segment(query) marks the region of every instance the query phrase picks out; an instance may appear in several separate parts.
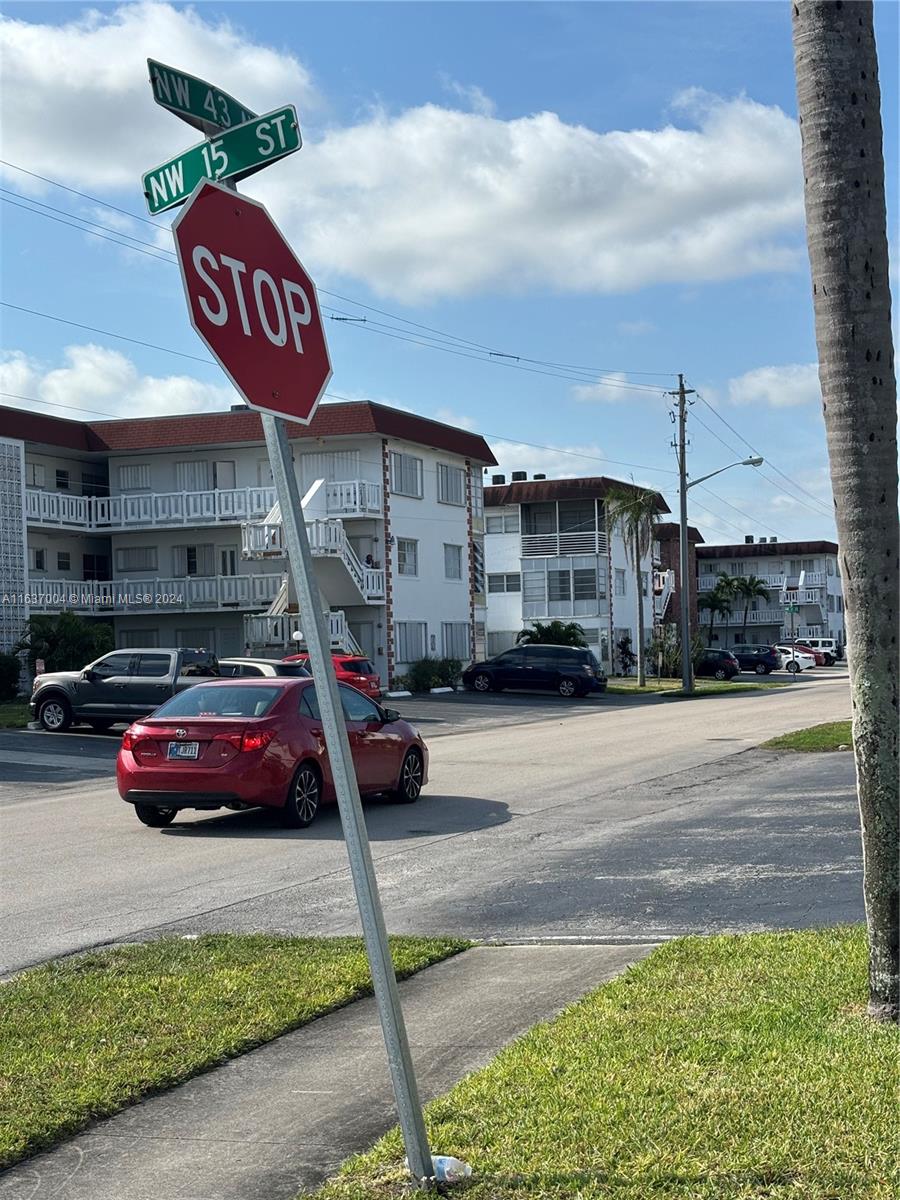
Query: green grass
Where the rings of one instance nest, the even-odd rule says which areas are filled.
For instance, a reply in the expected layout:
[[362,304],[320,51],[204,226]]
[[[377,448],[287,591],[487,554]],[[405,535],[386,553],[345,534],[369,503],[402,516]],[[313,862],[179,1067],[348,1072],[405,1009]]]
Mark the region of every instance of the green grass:
[[[0,1168],[84,1127],[93,1118],[108,1115],[157,1090],[166,1088],[372,991],[371,980],[361,938],[315,939],[265,936],[208,935],[193,941],[173,938],[65,959],[23,973],[0,989]],[[403,977],[465,948],[467,943],[457,939],[397,937],[390,940],[397,975]]]
[[[473,1178],[453,1192],[471,1200],[891,1200],[900,1193],[896,1156],[897,1029],[870,1024],[865,1016],[867,952],[862,928],[843,928],[820,931],[681,939],[664,945],[636,967],[506,1048],[487,1068],[471,1076],[426,1109],[432,1152],[456,1154],[473,1166]],[[392,1200],[407,1195],[400,1138],[395,1129],[316,1194],[317,1200]]]
[[0,704],[0,728],[24,728],[31,719],[28,702],[22,701],[20,702],[9,702]]
[[[610,678],[607,685],[607,691],[612,694],[627,695],[640,695],[652,693],[681,693],[681,681],[677,679],[649,679],[644,689],[638,688],[636,678],[630,677],[622,678]],[[702,678],[695,680],[695,694],[701,695],[719,693],[731,693],[782,688],[791,685],[781,682],[759,681],[739,683]]]
[[761,744],[761,748],[775,750],[791,750],[808,752],[815,751],[836,751],[840,745],[852,746],[851,720],[846,720],[818,725],[774,738]]

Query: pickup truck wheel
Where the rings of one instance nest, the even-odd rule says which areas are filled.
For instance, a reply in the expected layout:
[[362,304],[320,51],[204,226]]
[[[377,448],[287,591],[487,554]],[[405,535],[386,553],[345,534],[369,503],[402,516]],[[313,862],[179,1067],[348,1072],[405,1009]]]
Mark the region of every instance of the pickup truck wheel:
[[151,805],[135,804],[135,812],[140,822],[149,827],[160,828],[170,825],[174,820],[177,814],[177,810],[173,808],[162,808]]
[[38,720],[42,727],[49,732],[64,732],[71,726],[73,718],[72,709],[68,702],[63,697],[50,697],[40,703],[37,714]]

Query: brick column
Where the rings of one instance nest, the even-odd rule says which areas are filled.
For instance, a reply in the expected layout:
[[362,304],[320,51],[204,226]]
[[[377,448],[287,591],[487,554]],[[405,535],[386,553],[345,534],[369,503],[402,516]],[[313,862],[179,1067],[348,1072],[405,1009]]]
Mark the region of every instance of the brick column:
[[394,639],[392,594],[392,557],[390,539],[391,534],[390,517],[390,456],[387,439],[382,439],[383,499],[384,542],[383,561],[385,576],[385,647],[387,662],[387,684],[389,689],[394,675],[394,656],[395,652]]
[[475,565],[473,527],[471,461],[466,460],[466,490],[467,542],[469,565],[469,594],[470,657],[473,662],[476,656],[475,643]]

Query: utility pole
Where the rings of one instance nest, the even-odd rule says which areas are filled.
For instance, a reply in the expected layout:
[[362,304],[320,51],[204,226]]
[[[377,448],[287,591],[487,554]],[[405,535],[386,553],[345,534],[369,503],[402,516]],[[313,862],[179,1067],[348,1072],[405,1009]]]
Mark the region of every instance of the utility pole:
[[679,472],[680,528],[680,574],[682,689],[686,694],[693,691],[693,675],[691,653],[690,609],[691,595],[691,582],[689,576],[689,547],[687,505],[686,429],[687,395],[693,393],[693,389],[685,389],[683,373],[678,375],[679,385],[677,391],[668,393],[678,397],[678,432],[677,451]]

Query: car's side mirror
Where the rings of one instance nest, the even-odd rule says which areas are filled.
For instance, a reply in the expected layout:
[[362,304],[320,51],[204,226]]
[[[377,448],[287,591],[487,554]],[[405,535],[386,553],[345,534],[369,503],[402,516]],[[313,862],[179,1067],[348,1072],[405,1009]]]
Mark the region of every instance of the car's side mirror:
[[82,673],[81,678],[89,682],[93,682],[99,677],[97,672],[91,668],[86,668]]
[[401,714],[396,710],[389,708],[384,708],[381,710],[383,717],[384,723],[392,723],[401,719]]

